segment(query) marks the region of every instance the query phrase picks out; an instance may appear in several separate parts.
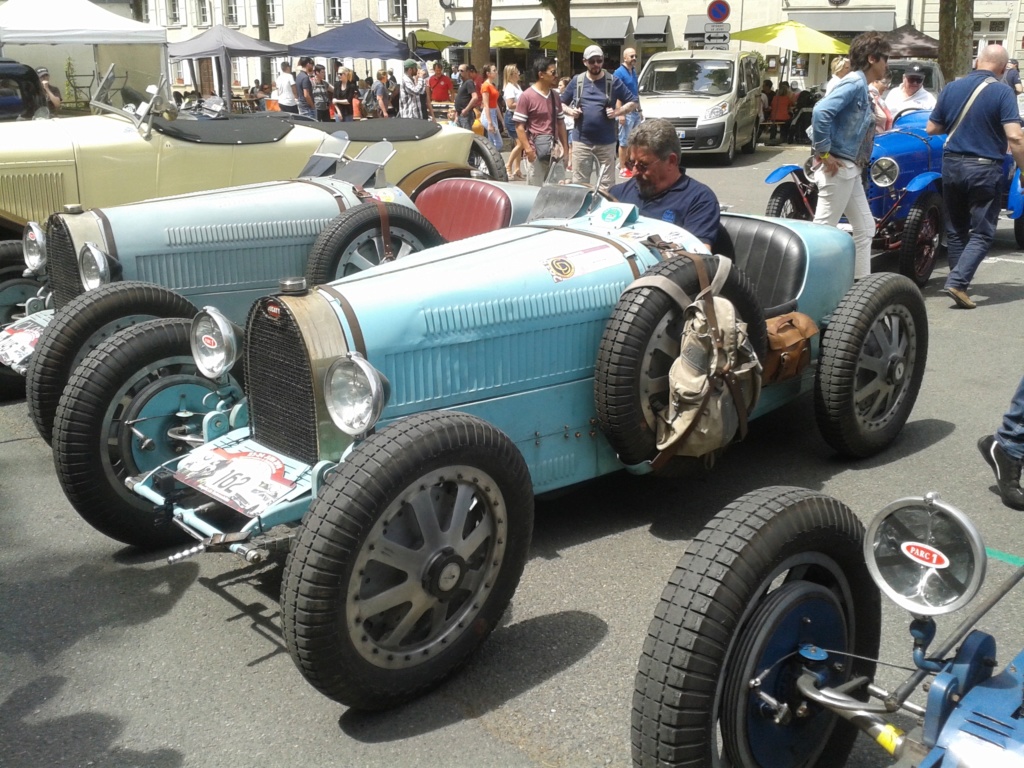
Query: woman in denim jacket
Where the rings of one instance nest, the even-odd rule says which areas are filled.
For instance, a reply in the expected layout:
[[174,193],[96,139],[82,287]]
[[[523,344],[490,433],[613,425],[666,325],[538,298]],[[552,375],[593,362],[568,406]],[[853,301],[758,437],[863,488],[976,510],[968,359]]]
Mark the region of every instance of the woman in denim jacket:
[[867,201],[862,174],[871,156],[874,134],[874,115],[867,84],[882,77],[886,72],[890,45],[880,33],[868,32],[855,37],[850,48],[851,71],[822,99],[814,106],[812,118],[813,138],[813,152],[818,161],[812,177],[818,188],[818,199],[814,222],[836,226],[844,212],[852,227],[856,251],[855,274],[857,279],[871,273],[870,252],[875,223]]

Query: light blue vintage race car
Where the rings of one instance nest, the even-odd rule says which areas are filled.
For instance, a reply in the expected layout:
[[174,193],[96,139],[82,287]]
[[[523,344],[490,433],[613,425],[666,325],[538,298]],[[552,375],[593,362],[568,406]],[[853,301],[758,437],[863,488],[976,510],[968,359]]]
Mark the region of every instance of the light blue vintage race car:
[[[861,731],[905,768],[1009,768],[1024,765],[1024,726],[1021,719],[1024,661],[1018,638],[1011,638],[1010,654],[997,657],[996,638],[976,626],[1022,580],[1021,566],[990,594],[974,603],[986,572],[986,548],[970,518],[934,493],[896,500],[878,513],[866,530],[852,510],[834,498],[800,488],[772,487],[750,492],[723,509],[695,537],[670,578],[648,630],[638,668],[632,710],[632,750],[634,766],[732,765],[747,768],[807,768],[844,765]],[[911,614],[912,665],[901,684],[885,689],[875,680],[882,628],[880,592]],[[972,610],[938,643],[936,618],[970,606]],[[924,684],[925,706],[908,700]]]
[[[355,708],[390,707],[428,690],[463,663],[496,625],[517,586],[530,546],[534,497],[615,471],[650,472],[656,455],[655,422],[668,403],[668,370],[679,353],[683,295],[695,297],[700,283],[692,260],[666,257],[657,238],[695,252],[703,247],[687,232],[577,186],[543,188],[528,223],[450,243],[311,289],[297,283],[252,305],[243,333],[215,310],[204,311],[192,322],[160,319],[120,332],[88,355],[68,386],[58,412],[53,447],[61,483],[78,512],[100,532],[129,544],[153,547],[193,540],[173,561],[208,550],[230,551],[251,563],[288,551],[281,599],[285,639],[302,673],[320,692]],[[880,273],[853,283],[853,243],[843,232],[802,222],[725,214],[716,249],[735,262],[720,292],[736,305],[758,356],[766,355],[766,319],[798,308],[824,329],[812,342],[813,364],[801,375],[763,389],[754,418],[813,390],[820,427],[830,445],[846,456],[870,456],[894,441],[913,408],[925,368],[929,330],[920,291],[904,276]],[[244,360],[247,400],[242,401],[229,376]],[[131,377],[141,354],[153,372],[140,386]],[[202,388],[177,375],[196,368],[210,377]],[[673,290],[633,283],[641,276],[663,276]],[[181,357],[175,340],[191,332],[192,358]],[[97,476],[128,477],[117,494]],[[676,456],[666,471],[698,460]],[[722,257],[703,257],[712,275]],[[201,426],[192,416],[206,407]]]

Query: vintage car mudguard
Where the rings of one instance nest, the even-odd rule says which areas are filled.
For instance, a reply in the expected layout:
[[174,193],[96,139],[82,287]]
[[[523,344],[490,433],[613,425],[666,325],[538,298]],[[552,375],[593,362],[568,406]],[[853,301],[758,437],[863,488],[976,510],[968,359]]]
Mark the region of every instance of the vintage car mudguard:
[[1009,218],[1014,219],[1020,218],[1024,211],[1024,190],[1021,189],[1021,172],[1018,167],[1014,172],[1009,191],[1007,207],[1009,210]]
[[802,170],[802,166],[795,164],[786,164],[775,169],[766,177],[765,182],[771,184],[778,182],[786,178],[789,174],[800,171]]
[[931,172],[920,174],[914,178],[907,184],[906,191],[912,193],[920,192],[932,186],[941,181],[941,173]]

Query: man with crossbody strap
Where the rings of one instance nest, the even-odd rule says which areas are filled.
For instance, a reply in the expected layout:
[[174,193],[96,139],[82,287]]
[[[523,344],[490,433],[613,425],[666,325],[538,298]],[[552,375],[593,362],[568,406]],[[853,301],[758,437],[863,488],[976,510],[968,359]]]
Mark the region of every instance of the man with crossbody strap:
[[950,296],[958,307],[972,310],[976,305],[967,293],[977,268],[987,255],[993,241],[1001,205],[1001,193],[1004,187],[1002,168],[1007,143],[1018,167],[1024,167],[1024,132],[1021,127],[1015,95],[1007,85],[998,81],[1003,75],[1009,58],[1004,46],[993,44],[985,47],[979,55],[976,70],[946,86],[942,92],[927,124],[928,134],[948,133],[944,149],[942,174],[945,223],[950,271],[942,290]]
[[557,93],[554,87],[557,80],[555,59],[540,57],[533,64],[534,83],[523,91],[517,102],[513,116],[518,142],[527,161],[527,183],[534,186],[543,186],[549,170],[551,161],[561,159],[567,150],[567,141],[565,127],[562,117],[562,106],[556,97]]

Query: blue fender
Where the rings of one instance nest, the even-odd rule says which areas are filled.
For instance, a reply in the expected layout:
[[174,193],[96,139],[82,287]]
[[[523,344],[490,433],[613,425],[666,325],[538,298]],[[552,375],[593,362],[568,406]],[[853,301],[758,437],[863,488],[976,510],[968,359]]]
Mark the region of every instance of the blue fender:
[[1024,212],[1024,190],[1021,189],[1021,171],[1018,167],[1014,173],[1010,186],[1007,205],[1009,212],[1009,217],[1012,219],[1020,218]]
[[782,180],[791,173],[803,170],[802,166],[793,164],[782,166],[774,170],[766,177],[765,182],[771,184],[775,183]]
[[934,172],[926,172],[915,177],[907,184],[906,191],[909,193],[916,193],[922,191],[935,182],[941,179],[941,174]]

